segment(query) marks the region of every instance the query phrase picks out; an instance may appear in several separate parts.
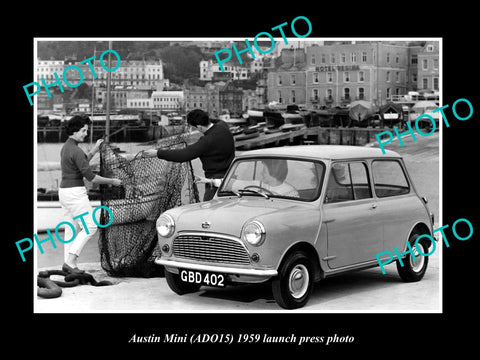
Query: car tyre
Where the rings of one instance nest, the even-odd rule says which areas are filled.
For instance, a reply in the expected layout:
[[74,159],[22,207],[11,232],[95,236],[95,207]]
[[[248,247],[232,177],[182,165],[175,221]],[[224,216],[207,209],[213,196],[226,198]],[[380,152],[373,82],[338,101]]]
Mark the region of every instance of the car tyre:
[[201,286],[200,284],[195,284],[189,283],[182,281],[179,274],[172,273],[166,270],[165,271],[165,276],[167,283],[171,290],[179,295],[185,295],[183,294],[193,293],[199,290]]
[[[403,281],[408,282],[416,282],[421,280],[424,276],[426,272],[428,264],[429,256],[424,256],[418,252],[415,242],[417,238],[420,234],[413,233],[409,240],[411,247],[415,256],[416,260],[414,261],[411,253],[408,253],[407,256],[402,259],[403,266],[401,266],[400,262],[397,258],[396,264],[399,275]],[[419,240],[418,244],[422,249],[422,253],[428,254],[428,246],[423,242]]]
[[290,254],[282,263],[277,277],[272,280],[272,290],[275,301],[283,308],[290,309],[301,308],[307,303],[311,295],[313,289],[314,267],[310,258],[303,251],[297,251]]

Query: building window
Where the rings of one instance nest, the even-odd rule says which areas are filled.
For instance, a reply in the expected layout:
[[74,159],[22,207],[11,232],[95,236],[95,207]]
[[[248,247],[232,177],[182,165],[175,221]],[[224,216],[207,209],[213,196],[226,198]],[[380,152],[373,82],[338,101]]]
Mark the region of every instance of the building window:
[[395,74],[395,80],[396,82],[400,82],[400,72],[397,71]]
[[365,94],[364,88],[360,87],[359,89],[358,87],[358,99],[360,100],[364,100]]
[[296,102],[296,97],[295,90],[292,90],[291,93],[291,102],[294,103]]
[[316,84],[319,82],[319,74],[318,72],[314,72],[313,75],[312,81],[315,85]]
[[436,71],[438,69],[439,61],[439,60],[435,58],[434,60],[433,58],[433,67]]
[[386,73],[386,82],[389,82],[390,80],[390,73],[388,70]]
[[439,79],[435,77],[433,79],[433,84],[434,90],[439,90]]
[[347,54],[343,53],[341,55],[341,63],[345,63],[346,61],[346,55]]
[[294,85],[296,84],[296,78],[295,74],[292,74],[291,77],[291,84]]
[[391,95],[391,90],[392,89],[388,88],[386,90],[386,98],[389,99],[390,99]]
[[343,75],[344,75],[343,78],[345,79],[343,79],[346,83],[350,82],[350,76],[349,72],[344,72]]
[[434,46],[430,44],[431,45],[427,45],[426,50],[428,52],[433,52],[434,50]]
[[282,85],[282,79],[281,75],[278,75],[277,80],[277,85]]
[[335,53],[331,53],[330,56],[330,61],[333,65],[336,61],[335,56]]
[[364,74],[365,75],[364,71],[359,71],[358,76],[358,81],[360,82],[364,82],[365,80]]
[[311,54],[311,60],[310,58],[311,65],[315,65],[316,61],[315,63],[316,58],[315,60],[315,54]]
[[395,64],[397,64],[398,65],[400,61],[400,59],[398,55],[396,55],[395,58]]
[[389,63],[390,63],[390,53],[387,53],[386,56],[386,62]]
[[345,100],[349,100],[350,98],[350,92],[349,88],[344,88],[343,90],[344,98]]
[[322,53],[321,56],[321,63],[326,63],[326,54]]
[[423,70],[427,70],[428,68],[428,59],[423,59],[422,66]]
[[313,89],[312,92],[312,96],[313,100],[318,100],[318,89]]
[[282,95],[281,91],[278,91],[278,102],[281,103],[282,103]]
[[354,51],[352,54],[351,52],[351,62],[354,63],[357,61],[357,55]]
[[364,51],[362,53],[362,62],[365,63],[367,62],[367,53],[368,52]]
[[423,78],[422,81],[423,89],[428,89],[428,80],[427,78]]
[[333,81],[333,73],[331,72],[327,72],[326,77],[327,75],[327,83],[332,83]]
[[328,90],[327,88],[327,100],[330,100],[330,102],[333,98],[332,93],[333,95],[333,90],[329,88]]

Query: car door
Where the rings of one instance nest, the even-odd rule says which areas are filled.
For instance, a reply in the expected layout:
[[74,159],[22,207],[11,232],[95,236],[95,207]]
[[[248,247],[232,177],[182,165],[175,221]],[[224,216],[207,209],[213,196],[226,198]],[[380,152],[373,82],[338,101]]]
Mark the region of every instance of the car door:
[[426,213],[420,199],[416,194],[409,182],[400,159],[375,159],[371,163],[373,188],[377,198],[377,208],[382,217],[378,219],[383,224],[384,230],[384,249],[393,252],[395,246],[401,253],[405,248],[405,244],[408,239],[409,233],[417,221],[424,220]]
[[326,190],[323,207],[323,222],[326,226],[327,232],[327,258],[328,266],[333,269],[357,264],[375,259],[375,254],[383,250],[383,228],[376,218],[378,214],[377,204],[372,194],[367,164],[362,161],[342,162],[332,163]]

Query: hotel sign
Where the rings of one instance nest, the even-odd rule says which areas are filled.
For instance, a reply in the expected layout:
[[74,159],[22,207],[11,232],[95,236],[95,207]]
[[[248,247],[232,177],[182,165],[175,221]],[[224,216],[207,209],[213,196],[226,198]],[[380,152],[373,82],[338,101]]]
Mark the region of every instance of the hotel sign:
[[384,119],[397,119],[399,118],[399,114],[397,113],[384,113]]
[[317,72],[318,71],[322,72],[331,71],[345,71],[358,70],[360,69],[359,65],[329,65],[327,66],[318,66],[315,68]]

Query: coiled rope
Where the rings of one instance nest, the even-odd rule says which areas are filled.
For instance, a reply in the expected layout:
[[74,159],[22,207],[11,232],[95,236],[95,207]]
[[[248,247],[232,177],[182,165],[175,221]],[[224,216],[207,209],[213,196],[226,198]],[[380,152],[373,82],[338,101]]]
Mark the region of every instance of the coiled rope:
[[[74,274],[59,270],[47,270],[45,271],[39,271],[37,278],[37,296],[44,298],[56,298],[62,295],[62,288],[73,287],[79,285],[91,284],[93,286],[103,286],[114,285],[109,281],[104,280],[97,282],[92,275],[88,273]],[[49,279],[51,275],[59,275],[64,276],[64,281],[53,280]]]

